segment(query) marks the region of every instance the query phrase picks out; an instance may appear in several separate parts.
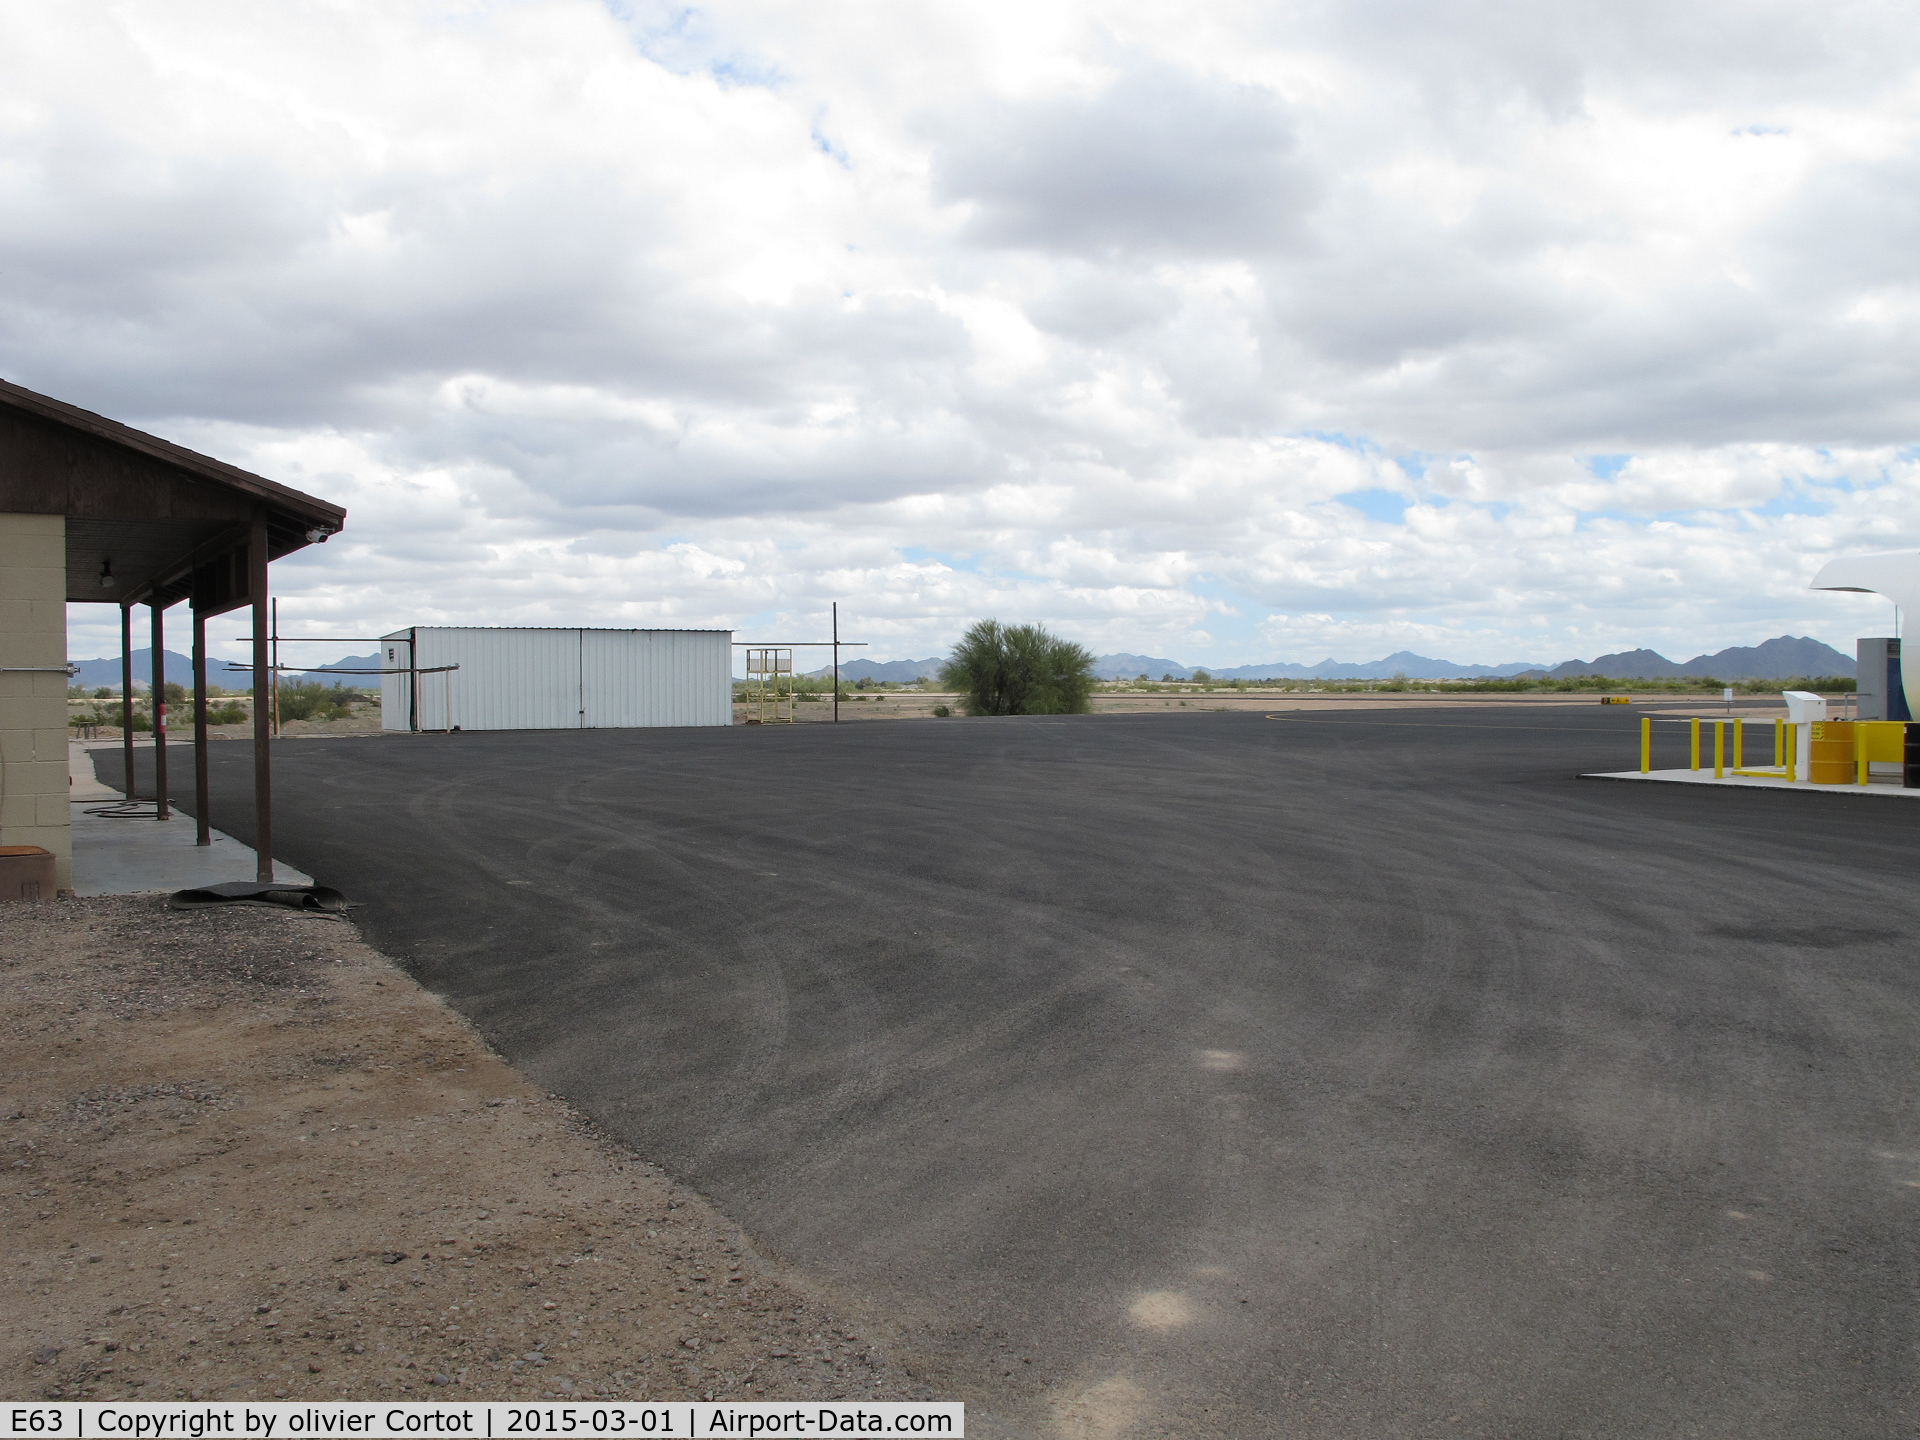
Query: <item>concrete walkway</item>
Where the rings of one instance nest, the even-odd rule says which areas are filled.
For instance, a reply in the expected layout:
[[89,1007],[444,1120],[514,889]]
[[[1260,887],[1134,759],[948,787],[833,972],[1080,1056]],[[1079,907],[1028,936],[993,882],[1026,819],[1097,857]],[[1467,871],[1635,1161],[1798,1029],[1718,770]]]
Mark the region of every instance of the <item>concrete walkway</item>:
[[1875,775],[1865,787],[1855,784],[1813,784],[1804,780],[1789,782],[1783,778],[1728,774],[1716,779],[1711,769],[1684,769],[1591,773],[1581,777],[1633,781],[1647,781],[1696,785],[1761,789],[1807,794],[1820,794],[1866,798],[1920,798],[1920,789],[1906,789],[1898,778]]
[[[252,881],[256,875],[256,851],[218,830],[211,831],[211,845],[197,846],[194,819],[177,811],[164,823],[151,818],[151,801],[143,806],[148,818],[117,818],[92,812],[123,804],[122,793],[99,782],[88,747],[70,743],[69,760],[74,861],[74,892],[81,897],[165,892],[237,880]],[[281,862],[274,863],[275,879],[300,884],[312,884],[312,878]]]

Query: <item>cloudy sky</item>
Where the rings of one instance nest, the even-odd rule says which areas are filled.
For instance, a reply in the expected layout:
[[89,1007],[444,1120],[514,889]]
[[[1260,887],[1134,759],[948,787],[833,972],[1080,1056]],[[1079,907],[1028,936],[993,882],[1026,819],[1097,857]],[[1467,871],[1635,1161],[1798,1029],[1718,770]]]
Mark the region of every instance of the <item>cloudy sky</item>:
[[[832,600],[875,658],[937,655],[971,619],[1040,620],[1092,646],[1220,665],[1416,651],[1465,661],[1554,660],[1645,644],[1679,657],[1790,631],[1841,646],[1891,624],[1884,601],[1805,591],[1826,555],[1920,545],[1920,31],[1899,4],[1761,0],[1351,0],[652,4],[645,0],[65,0],[0,7],[0,374],[347,505],[349,530],[277,569],[287,631],[365,635],[411,623],[723,626],[755,639],[815,638]],[[74,607],[72,654],[116,650],[110,610]]]

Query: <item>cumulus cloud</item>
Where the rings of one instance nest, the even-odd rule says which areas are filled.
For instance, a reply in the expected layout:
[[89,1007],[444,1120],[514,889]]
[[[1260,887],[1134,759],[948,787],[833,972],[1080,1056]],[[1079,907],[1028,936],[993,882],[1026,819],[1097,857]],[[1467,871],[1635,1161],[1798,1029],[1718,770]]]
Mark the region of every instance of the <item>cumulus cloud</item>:
[[[1629,0],[1519,11],[1474,0],[1328,0],[1297,6],[1038,3],[656,6],[644,0],[73,3],[0,13],[0,373],[348,504],[349,531],[282,568],[290,625],[340,635],[426,622],[728,625],[750,635],[818,628],[832,599],[882,654],[934,654],[978,615],[1044,620],[1095,645],[1218,664],[1409,648],[1465,660],[1554,659],[1644,643],[1690,653],[1792,630],[1838,642],[1885,619],[1871,598],[1807,594],[1805,580],[1828,553],[1920,544],[1920,283],[1913,279],[1920,42],[1890,8]],[[75,651],[106,650],[112,633],[75,609]]]
[[960,233],[978,244],[1032,247],[1077,255],[1182,254],[1237,256],[1283,246],[1297,239],[1318,192],[1317,176],[1298,157],[1296,137],[1284,108],[1272,92],[1151,65],[1125,72],[1090,96],[1042,97],[1015,104],[988,103],[944,120],[933,150],[934,198],[969,207]]

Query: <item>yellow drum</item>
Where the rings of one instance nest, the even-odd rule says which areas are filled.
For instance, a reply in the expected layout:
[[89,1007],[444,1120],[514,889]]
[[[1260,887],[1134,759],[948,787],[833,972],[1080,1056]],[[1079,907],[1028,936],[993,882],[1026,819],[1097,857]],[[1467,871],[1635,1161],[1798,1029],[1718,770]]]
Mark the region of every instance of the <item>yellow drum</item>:
[[1855,721],[1821,721],[1810,723],[1809,772],[1807,778],[1813,784],[1856,784]]

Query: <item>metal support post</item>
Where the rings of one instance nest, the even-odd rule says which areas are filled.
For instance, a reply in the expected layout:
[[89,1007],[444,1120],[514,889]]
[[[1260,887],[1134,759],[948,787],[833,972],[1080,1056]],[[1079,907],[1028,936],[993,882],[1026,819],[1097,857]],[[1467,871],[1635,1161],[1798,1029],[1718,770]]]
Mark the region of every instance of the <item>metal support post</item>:
[[1797,745],[1796,725],[1787,722],[1784,726],[1785,754],[1785,778],[1788,783],[1794,783],[1796,779]]
[[268,532],[265,511],[255,514],[247,552],[252,622],[253,700],[256,879],[263,884],[273,882],[271,791],[271,666],[269,645]]
[[1643,775],[1651,772],[1651,718],[1643,716],[1641,723],[1640,771]]
[[1716,779],[1724,778],[1726,744],[1725,721],[1714,721],[1714,775]]
[[1690,719],[1690,768],[1695,771],[1701,770],[1701,738],[1700,721],[1698,717]]
[[838,659],[839,647],[837,621],[837,602],[832,603],[833,675],[833,707],[832,720],[837,724],[839,717],[839,696],[840,678]]
[[131,802],[137,798],[134,779],[131,638],[131,602],[122,603],[121,631],[122,637],[122,724],[126,801]]
[[205,617],[197,608],[192,613],[194,698],[193,729],[194,741],[196,846],[210,846],[208,740],[207,706],[208,692],[205,638]]
[[166,742],[164,656],[164,607],[156,594],[149,599],[152,667],[151,706],[153,719],[156,820],[163,821],[170,819]]

